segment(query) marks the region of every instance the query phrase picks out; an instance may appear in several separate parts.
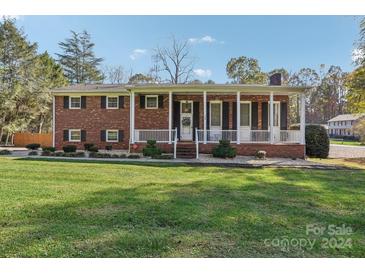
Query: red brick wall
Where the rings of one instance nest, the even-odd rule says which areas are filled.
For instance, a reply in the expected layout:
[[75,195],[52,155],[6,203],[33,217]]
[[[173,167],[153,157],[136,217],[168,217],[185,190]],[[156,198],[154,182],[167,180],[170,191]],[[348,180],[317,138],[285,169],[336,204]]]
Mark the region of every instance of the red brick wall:
[[[95,143],[100,149],[104,149],[106,144],[112,144],[113,148],[120,149],[127,149],[129,141],[129,97],[125,97],[124,104],[124,108],[120,109],[101,109],[101,96],[86,96],[86,109],[63,109],[63,96],[55,96],[55,145],[57,149],[62,149],[62,146],[69,144],[73,144],[77,145],[78,149],[83,149],[83,143]],[[100,130],[113,129],[124,130],[124,141],[116,143],[108,143],[100,141]],[[63,129],[79,129],[86,130],[86,142],[63,142]]]
[[151,109],[140,108],[140,96],[136,95],[135,98],[135,129],[168,129],[169,106],[168,95],[163,95],[163,108]]

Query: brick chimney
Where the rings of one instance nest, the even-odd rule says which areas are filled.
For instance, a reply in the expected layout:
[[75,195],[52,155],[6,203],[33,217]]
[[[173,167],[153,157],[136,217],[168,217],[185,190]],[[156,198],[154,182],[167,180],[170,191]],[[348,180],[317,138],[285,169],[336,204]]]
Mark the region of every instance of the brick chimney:
[[269,78],[269,85],[271,85],[280,86],[281,84],[281,73],[276,73],[272,74]]

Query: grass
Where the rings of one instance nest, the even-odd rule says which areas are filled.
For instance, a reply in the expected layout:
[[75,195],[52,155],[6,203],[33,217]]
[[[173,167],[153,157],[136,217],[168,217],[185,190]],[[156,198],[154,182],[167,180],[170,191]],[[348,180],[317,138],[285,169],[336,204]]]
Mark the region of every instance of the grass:
[[325,159],[315,158],[311,158],[308,160],[315,162],[317,162],[323,164],[328,164],[340,166],[349,168],[364,169],[365,169],[365,158],[329,158]]
[[[236,168],[196,167],[181,165],[171,166],[167,164],[137,164],[73,162],[57,160],[29,160],[1,157],[0,165],[0,257],[365,257],[365,171],[353,170],[247,169]],[[315,224],[324,226],[345,224],[353,229],[352,247],[340,248],[323,248],[320,236],[306,235],[306,224]],[[312,249],[307,246],[301,248],[294,246],[284,249],[265,243],[265,239],[284,238],[309,238],[317,241]]]
[[346,145],[357,146],[365,146],[365,144],[358,141],[353,141],[337,139],[330,139],[330,144]]

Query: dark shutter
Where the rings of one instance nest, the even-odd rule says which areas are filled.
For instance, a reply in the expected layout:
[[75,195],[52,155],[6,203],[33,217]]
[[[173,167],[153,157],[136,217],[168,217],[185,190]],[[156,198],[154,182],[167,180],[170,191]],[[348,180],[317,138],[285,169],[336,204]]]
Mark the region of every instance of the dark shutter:
[[84,142],[86,141],[86,130],[81,130],[81,141]]
[[210,127],[210,104],[208,101],[206,104],[206,116],[207,114],[206,121],[206,127],[209,131]]
[[143,95],[141,95],[139,96],[140,100],[140,108],[143,108],[141,109],[145,108],[145,96]]
[[118,135],[118,141],[121,142],[124,140],[124,131],[123,130],[119,130]]
[[199,128],[199,118],[200,114],[199,109],[199,102],[193,102],[193,140],[195,140],[195,129],[198,128]]
[[163,102],[164,96],[163,95],[159,95],[158,98],[158,108],[163,108]]
[[124,96],[120,96],[118,97],[119,103],[119,109],[124,108]]
[[223,102],[222,107],[222,129],[224,130],[228,130],[229,128],[229,102]]
[[86,107],[86,96],[81,96],[81,108],[85,109]]
[[233,102],[232,109],[232,128],[233,130],[237,130],[237,103],[235,102]]
[[64,108],[67,109],[69,108],[69,96],[65,96],[63,97],[64,101]]
[[100,140],[104,142],[106,141],[106,130],[101,130],[100,133]]
[[106,96],[101,96],[101,108],[104,109],[106,108]]
[[252,102],[251,105],[251,129],[253,130],[257,130],[258,128],[258,102]]
[[69,141],[69,130],[63,130],[63,141]]
[[280,105],[280,129],[283,130],[287,130],[287,102],[281,102]]
[[262,130],[267,130],[268,128],[268,102],[262,102]]
[[179,140],[180,138],[180,102],[178,101],[174,101],[173,104],[173,125],[174,129],[177,128],[177,136]]

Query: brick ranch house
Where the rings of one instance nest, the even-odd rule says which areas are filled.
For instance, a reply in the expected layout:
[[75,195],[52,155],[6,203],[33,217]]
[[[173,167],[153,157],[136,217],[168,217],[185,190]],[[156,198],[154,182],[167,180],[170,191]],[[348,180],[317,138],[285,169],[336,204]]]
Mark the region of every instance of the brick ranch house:
[[[128,149],[132,152],[139,152],[146,144],[146,140],[154,139],[165,152],[170,152],[176,155],[198,157],[199,153],[210,153],[221,139],[226,139],[231,141],[232,146],[236,147],[238,155],[253,155],[258,150],[265,150],[268,157],[287,157],[304,158],[305,154],[305,113],[304,94],[305,88],[281,86],[280,78],[272,76],[268,85],[217,84],[209,85],[169,85],[165,84],[133,85],[76,85],[52,90],[53,100],[53,145],[59,150],[65,145],[74,144],[79,149],[83,149],[84,143],[94,143],[102,150],[107,145],[112,145],[113,149]],[[288,103],[289,95],[300,94],[301,130],[288,130]]]

